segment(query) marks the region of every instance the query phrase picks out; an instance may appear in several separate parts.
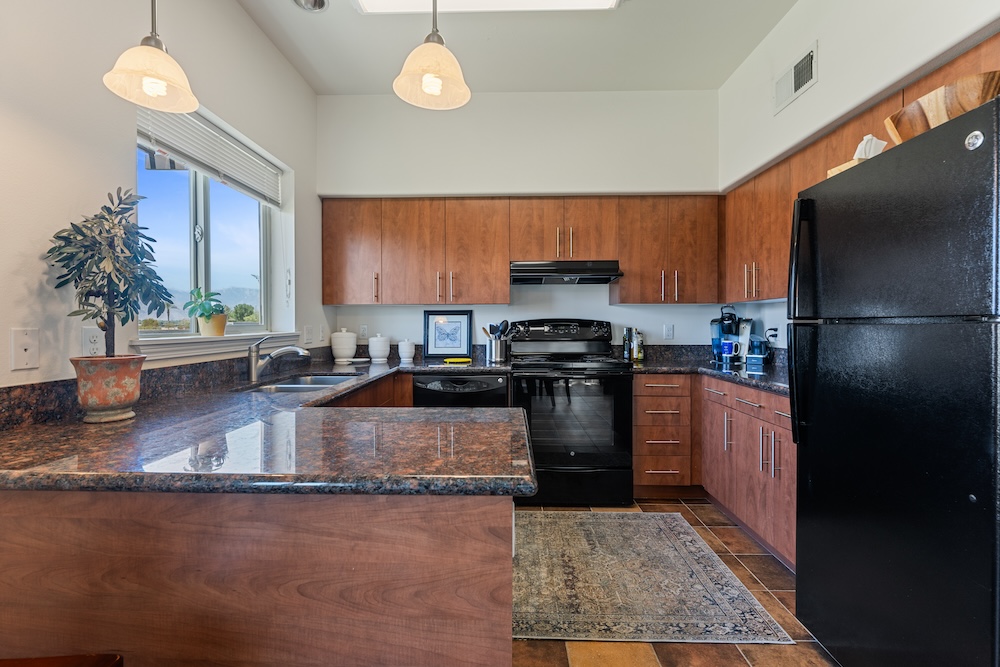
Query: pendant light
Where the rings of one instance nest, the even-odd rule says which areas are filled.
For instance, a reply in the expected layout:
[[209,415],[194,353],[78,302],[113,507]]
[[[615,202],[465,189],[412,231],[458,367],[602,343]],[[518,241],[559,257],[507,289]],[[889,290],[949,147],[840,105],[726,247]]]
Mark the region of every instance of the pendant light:
[[151,34],[143,38],[139,45],[126,50],[117,60],[113,69],[104,75],[103,82],[115,94],[137,105],[163,112],[182,113],[192,112],[200,106],[191,89],[188,80],[182,68],[167,52],[156,31],[156,0],[152,0],[152,25]]
[[423,43],[414,49],[406,59],[399,75],[393,82],[393,90],[403,101],[418,107],[434,110],[448,110],[461,107],[471,99],[471,92],[464,80],[461,68],[456,58],[446,47],[437,27],[437,0],[432,1],[432,30]]

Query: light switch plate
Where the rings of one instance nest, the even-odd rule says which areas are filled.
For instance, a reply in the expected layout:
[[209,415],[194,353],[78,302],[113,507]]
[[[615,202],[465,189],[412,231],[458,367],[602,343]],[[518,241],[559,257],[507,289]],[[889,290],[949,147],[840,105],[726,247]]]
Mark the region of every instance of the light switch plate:
[[303,332],[303,340],[304,344],[309,344],[313,342],[313,325],[305,325]]
[[35,328],[10,328],[11,370],[35,369],[39,367],[39,330]]

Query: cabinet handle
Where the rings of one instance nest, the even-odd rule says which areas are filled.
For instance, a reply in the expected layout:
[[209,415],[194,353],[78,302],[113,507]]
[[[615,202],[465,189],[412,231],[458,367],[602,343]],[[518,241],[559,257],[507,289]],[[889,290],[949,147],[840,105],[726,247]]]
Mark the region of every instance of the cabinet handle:
[[678,388],[681,386],[678,384],[674,384],[652,383],[647,383],[643,386],[648,387],[657,387],[674,388]]
[[679,301],[678,276],[678,270],[674,270],[674,297],[675,303]]
[[728,442],[729,434],[729,427],[728,429],[730,419],[729,419],[727,411],[724,411],[724,430],[723,434],[724,438],[724,451],[728,451],[729,447],[729,440]]
[[661,269],[661,302],[665,301],[665,271]]
[[755,298],[759,295],[758,281],[758,276],[759,268],[755,260],[752,264],[752,292],[751,296]]
[[760,404],[755,403],[736,397],[735,399],[736,401],[744,404],[758,409],[764,407]]
[[776,446],[775,439],[776,441],[776,432],[772,430],[771,433],[771,478],[774,479],[776,470],[780,470],[781,468],[776,466],[777,460],[775,456]]
[[763,445],[764,427],[760,425],[759,430],[759,469],[762,473],[765,465]]
[[673,475],[680,474],[680,470],[645,470],[645,474],[671,474]]
[[749,298],[749,289],[748,270],[748,266],[745,262],[744,267],[744,298]]
[[706,387],[703,387],[704,390],[717,395],[722,396],[727,396],[726,392],[721,391],[714,389]]
[[791,419],[791,417],[790,413],[786,413],[781,411],[775,410],[774,409],[774,413],[779,416]]
[[450,302],[454,302],[454,273],[449,271],[449,275],[450,287],[449,286],[450,293]]
[[645,414],[680,414],[680,410],[645,410]]
[[573,233],[573,229],[571,226],[569,229],[569,256],[571,260],[574,256],[573,245],[574,236]]
[[378,303],[379,299],[378,294],[378,273],[373,271],[373,302]]
[[557,259],[561,258],[561,228],[557,226],[556,233],[556,242],[557,246],[556,251],[556,255]]
[[436,274],[436,289],[437,295],[436,293],[437,302],[440,303],[441,301],[441,274],[439,270]]
[[649,445],[658,444],[679,444],[682,442],[678,440],[645,440],[645,444]]

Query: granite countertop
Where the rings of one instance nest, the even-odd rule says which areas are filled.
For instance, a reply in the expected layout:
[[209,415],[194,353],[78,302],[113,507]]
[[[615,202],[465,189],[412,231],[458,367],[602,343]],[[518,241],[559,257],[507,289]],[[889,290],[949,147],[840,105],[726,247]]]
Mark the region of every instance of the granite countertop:
[[310,366],[307,372],[321,374],[353,374],[357,377],[335,386],[298,393],[271,393],[244,391],[255,385],[243,384],[237,390],[138,404],[135,419],[107,424],[61,423],[38,425],[0,432],[0,489],[276,493],[531,495],[537,490],[523,410],[503,408],[330,408],[323,405],[380,377],[397,372],[395,367],[372,368],[328,365]]
[[655,364],[636,364],[633,369],[633,373],[679,374],[694,373],[721,378],[739,384],[787,396],[789,395],[787,367],[770,365],[764,366],[762,372],[748,372],[744,368],[735,366],[727,367],[719,365],[709,364],[695,366],[685,365],[659,365]]

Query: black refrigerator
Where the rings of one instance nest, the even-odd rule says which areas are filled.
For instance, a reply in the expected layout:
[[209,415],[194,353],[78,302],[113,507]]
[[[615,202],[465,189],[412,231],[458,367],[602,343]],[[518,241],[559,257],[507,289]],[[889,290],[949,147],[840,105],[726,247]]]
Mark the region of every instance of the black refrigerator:
[[800,193],[795,206],[789,279],[789,363],[794,439],[798,443],[796,615],[844,667],[998,665],[998,365],[1000,361],[1000,306],[998,302],[998,100],[992,101]]

